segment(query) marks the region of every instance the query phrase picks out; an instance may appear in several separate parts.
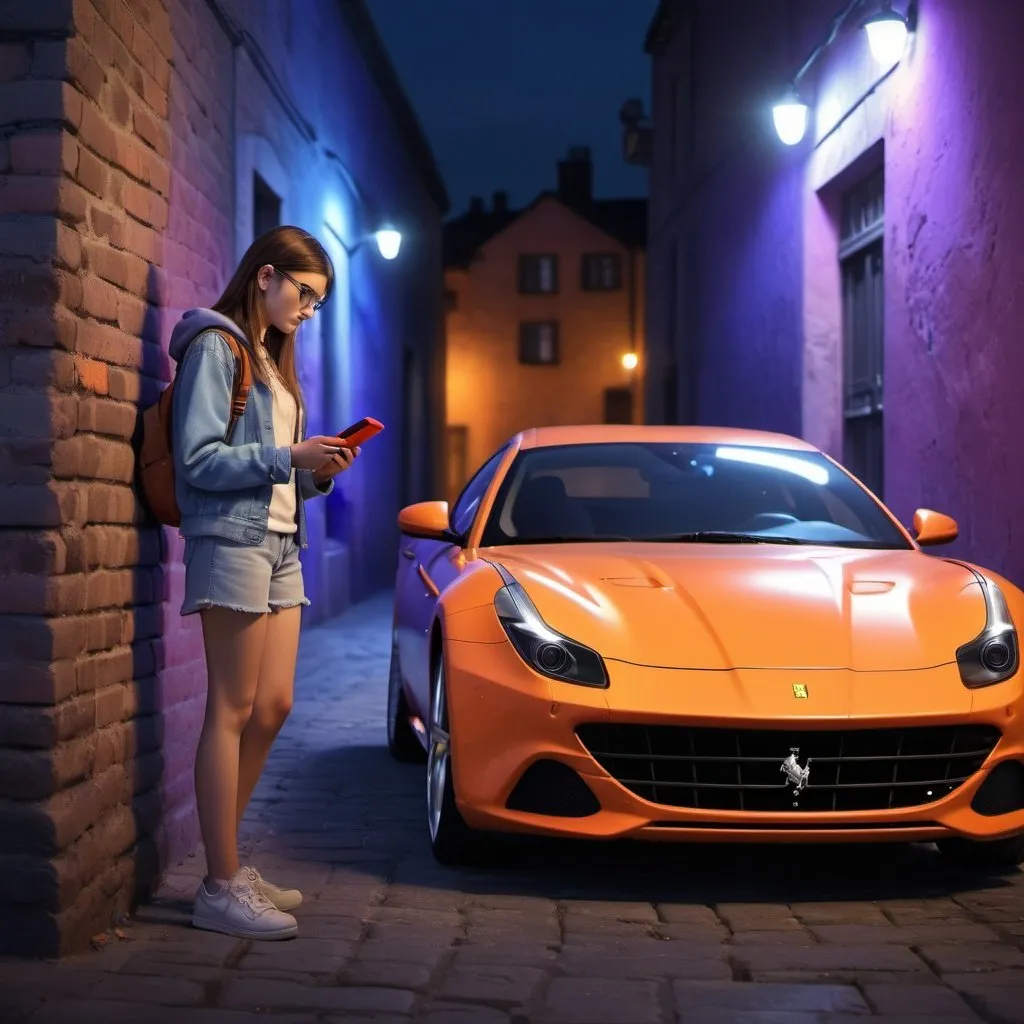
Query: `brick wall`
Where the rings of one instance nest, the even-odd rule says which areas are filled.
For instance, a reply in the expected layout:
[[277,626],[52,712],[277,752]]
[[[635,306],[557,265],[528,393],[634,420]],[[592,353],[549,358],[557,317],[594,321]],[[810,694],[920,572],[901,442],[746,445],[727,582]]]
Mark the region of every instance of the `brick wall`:
[[[225,118],[225,107],[197,96],[188,61],[176,57],[177,109],[169,101],[175,38],[163,0],[32,0],[0,11],[0,185],[0,952],[53,955],[82,947],[155,878],[161,864],[186,852],[196,841],[191,774],[195,733],[202,711],[201,641],[195,623],[183,627],[177,615],[181,586],[176,537],[145,525],[134,496],[132,439],[140,399],[151,400],[168,374],[164,310],[206,299],[222,281],[223,261],[210,232],[227,237],[215,163],[196,166],[195,118]],[[179,35],[200,32],[187,5],[174,5]]]

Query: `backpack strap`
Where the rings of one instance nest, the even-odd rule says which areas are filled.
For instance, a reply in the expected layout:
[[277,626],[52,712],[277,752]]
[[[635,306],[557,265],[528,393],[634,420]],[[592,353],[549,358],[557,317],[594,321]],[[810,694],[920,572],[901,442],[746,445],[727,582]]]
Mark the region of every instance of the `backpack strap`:
[[235,367],[230,420],[225,440],[230,441],[238,421],[244,413],[252,385],[252,374],[250,358],[246,349],[231,334],[216,332],[225,340],[232,352],[235,363]]

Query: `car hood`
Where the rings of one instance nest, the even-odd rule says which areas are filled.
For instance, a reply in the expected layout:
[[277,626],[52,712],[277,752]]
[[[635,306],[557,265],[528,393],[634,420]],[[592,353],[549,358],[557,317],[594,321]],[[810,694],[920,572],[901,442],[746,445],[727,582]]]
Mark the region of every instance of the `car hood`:
[[554,629],[600,652],[604,658],[657,667],[704,669],[776,668],[898,671],[953,663],[957,647],[979,635],[986,622],[984,599],[973,573],[963,566],[914,550],[886,551],[762,545],[674,544],[513,545],[488,550],[487,559],[501,564],[522,585],[547,623]]

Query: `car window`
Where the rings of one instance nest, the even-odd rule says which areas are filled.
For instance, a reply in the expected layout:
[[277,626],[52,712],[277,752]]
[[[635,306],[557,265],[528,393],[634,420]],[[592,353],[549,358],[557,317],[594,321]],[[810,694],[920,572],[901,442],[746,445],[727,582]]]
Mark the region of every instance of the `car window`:
[[484,546],[565,540],[622,539],[641,541],[695,533],[739,533],[782,542],[873,548],[911,548],[898,527],[859,484],[817,452],[736,445],[622,442],[543,447],[520,452],[501,484],[481,540]]
[[465,535],[471,528],[481,501],[489,486],[507,449],[507,445],[494,454],[477,472],[469,481],[454,504],[450,517],[452,527],[457,533]]

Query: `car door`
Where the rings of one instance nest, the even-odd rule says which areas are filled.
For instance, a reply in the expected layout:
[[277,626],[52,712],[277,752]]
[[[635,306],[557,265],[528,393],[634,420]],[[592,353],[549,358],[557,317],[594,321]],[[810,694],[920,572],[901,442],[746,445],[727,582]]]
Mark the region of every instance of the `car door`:
[[[429,638],[438,599],[459,575],[463,567],[463,549],[460,545],[426,539],[402,537],[401,558],[408,583],[406,605],[411,628],[402,631],[401,652],[403,670],[411,695],[422,715],[428,707],[430,683],[429,672]],[[451,509],[450,522],[453,531],[462,536],[468,535],[484,497],[507,449],[506,445],[488,459],[467,484]]]

